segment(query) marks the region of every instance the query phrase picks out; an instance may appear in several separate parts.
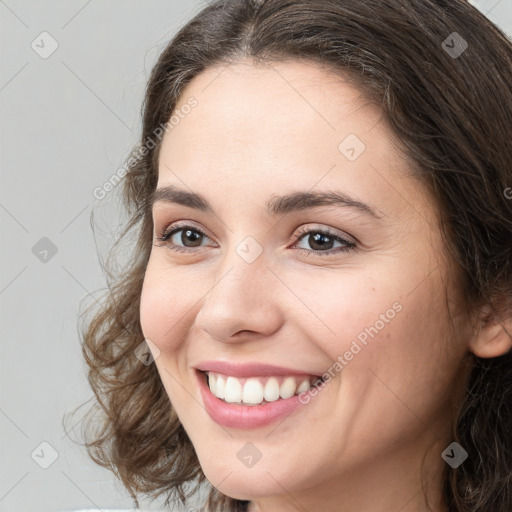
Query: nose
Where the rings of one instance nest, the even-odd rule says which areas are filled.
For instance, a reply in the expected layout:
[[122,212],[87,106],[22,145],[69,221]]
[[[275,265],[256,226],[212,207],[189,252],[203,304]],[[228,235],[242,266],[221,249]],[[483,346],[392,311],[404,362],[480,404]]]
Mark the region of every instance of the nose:
[[280,283],[271,269],[269,269],[262,253],[257,260],[249,263],[235,253],[226,259],[218,274],[217,279],[208,292],[196,317],[196,325],[198,329],[206,332],[210,338],[222,342],[236,342],[247,341],[270,336],[278,330],[283,320],[283,313],[276,288]]

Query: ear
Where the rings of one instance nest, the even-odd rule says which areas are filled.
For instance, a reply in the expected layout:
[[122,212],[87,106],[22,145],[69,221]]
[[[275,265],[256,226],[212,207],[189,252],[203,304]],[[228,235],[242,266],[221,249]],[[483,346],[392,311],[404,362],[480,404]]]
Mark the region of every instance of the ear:
[[507,318],[503,319],[503,316],[497,317],[487,305],[481,310],[478,322],[479,327],[477,332],[475,332],[469,344],[469,350],[477,356],[483,358],[491,358],[501,356],[512,350],[512,312],[508,311]]

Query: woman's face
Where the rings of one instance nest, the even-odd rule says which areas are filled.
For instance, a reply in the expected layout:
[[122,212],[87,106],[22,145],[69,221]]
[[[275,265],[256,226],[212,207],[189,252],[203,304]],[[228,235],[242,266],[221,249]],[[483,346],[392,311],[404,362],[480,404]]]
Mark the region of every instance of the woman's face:
[[[454,405],[461,399],[468,370],[460,363],[467,351],[469,331],[459,310],[460,299],[449,284],[453,271],[446,263],[433,203],[422,184],[409,176],[410,168],[394,147],[377,108],[365,102],[358,91],[317,66],[298,62],[285,62],[262,68],[246,63],[208,69],[187,86],[176,109],[178,114],[162,141],[157,188],[173,187],[159,194],[153,210],[155,238],[178,228],[165,242],[155,240],[145,276],[141,305],[141,324],[145,337],[152,342],[159,374],[209,481],[228,496],[260,502],[282,499],[282,510],[306,508],[343,500],[361,510],[379,494],[379,503],[405,505],[421,498],[419,472],[423,454],[435,441],[432,475],[439,475],[444,463],[440,454],[448,444]],[[207,389],[206,376],[197,369],[211,370],[219,383],[218,399]],[[307,393],[296,394],[323,374],[325,382]],[[263,392],[264,405],[241,405],[236,402],[261,402]],[[323,194],[332,194],[331,200],[313,200]],[[199,194],[205,204],[187,195]],[[335,193],[345,201],[332,200]]]

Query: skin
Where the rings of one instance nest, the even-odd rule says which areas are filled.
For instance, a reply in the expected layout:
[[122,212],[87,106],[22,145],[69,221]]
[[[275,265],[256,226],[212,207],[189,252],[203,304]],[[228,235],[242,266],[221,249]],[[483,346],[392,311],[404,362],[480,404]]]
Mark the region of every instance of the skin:
[[[175,221],[186,221],[205,231],[200,248],[188,243],[189,252],[180,253],[157,241],[153,246],[144,281],[140,310],[143,333],[159,351],[155,363],[170,399],[193,444],[207,479],[222,492],[234,498],[251,500],[251,511],[422,512],[428,510],[420,481],[421,461],[427,452],[423,468],[431,507],[435,512],[448,510],[440,497],[443,450],[453,441],[449,432],[469,374],[468,353],[482,351],[489,358],[510,348],[494,326],[475,331],[452,279],[457,270],[446,260],[432,197],[418,180],[410,176],[411,164],[400,154],[377,107],[365,101],[358,90],[313,64],[289,61],[263,66],[245,62],[208,69],[192,81],[183,92],[177,110],[193,96],[199,104],[164,136],[160,155],[158,186],[172,185],[204,195],[214,206],[215,215],[177,204],[156,203],[153,212],[156,237]],[[396,302],[402,309],[366,344],[307,405],[303,405],[279,423],[253,430],[227,429],[214,422],[205,411],[193,371],[195,364],[208,359],[271,363],[320,374],[328,370],[364,329],[374,325]],[[324,206],[272,218],[264,206],[273,195],[296,191],[343,191],[383,214],[379,220],[348,207]],[[357,249],[323,256],[306,235],[296,242],[294,236],[300,226],[331,230],[337,235],[357,240]],[[350,162],[337,147],[352,132],[367,146],[357,159]],[[250,264],[235,250],[250,235],[264,251]],[[261,453],[261,459],[249,469],[237,457],[238,450],[251,441]],[[181,231],[171,239],[184,248]],[[309,255],[297,251],[297,247],[311,251]],[[328,247],[339,251],[340,242]]]

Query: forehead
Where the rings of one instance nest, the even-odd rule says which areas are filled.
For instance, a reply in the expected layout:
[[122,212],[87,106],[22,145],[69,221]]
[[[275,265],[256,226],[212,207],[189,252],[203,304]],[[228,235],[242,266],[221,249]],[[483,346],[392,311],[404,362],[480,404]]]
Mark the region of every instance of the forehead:
[[[344,130],[365,132],[381,120],[381,111],[365,99],[360,92],[338,76],[314,64],[300,61],[289,61],[255,65],[244,61],[239,63],[209,68],[193,79],[184,90],[176,107],[178,113],[192,96],[199,103],[185,123],[179,123],[202,131],[210,131],[210,138],[214,136],[250,143],[250,147],[283,145],[304,138],[310,139],[312,144],[323,140],[337,142]],[[179,132],[180,125],[172,131]],[[277,134],[281,135],[278,140],[273,137]],[[190,132],[182,136],[193,136]]]
[[[407,173],[407,165],[392,143],[380,109],[366,100],[360,92],[340,77],[314,64],[297,61],[257,65],[246,62],[209,68],[193,79],[184,90],[175,109],[179,119],[165,135],[160,153],[159,185],[172,184],[198,189],[206,196],[210,187],[222,187],[232,198],[239,197],[241,205],[246,199],[257,200],[263,207],[271,192],[297,190],[344,190],[354,196],[366,199],[382,211],[394,210],[397,215],[404,213],[414,199],[404,201],[403,197],[415,193],[416,189],[406,190],[408,183],[402,179]],[[197,103],[194,109],[183,108],[193,98]]]

